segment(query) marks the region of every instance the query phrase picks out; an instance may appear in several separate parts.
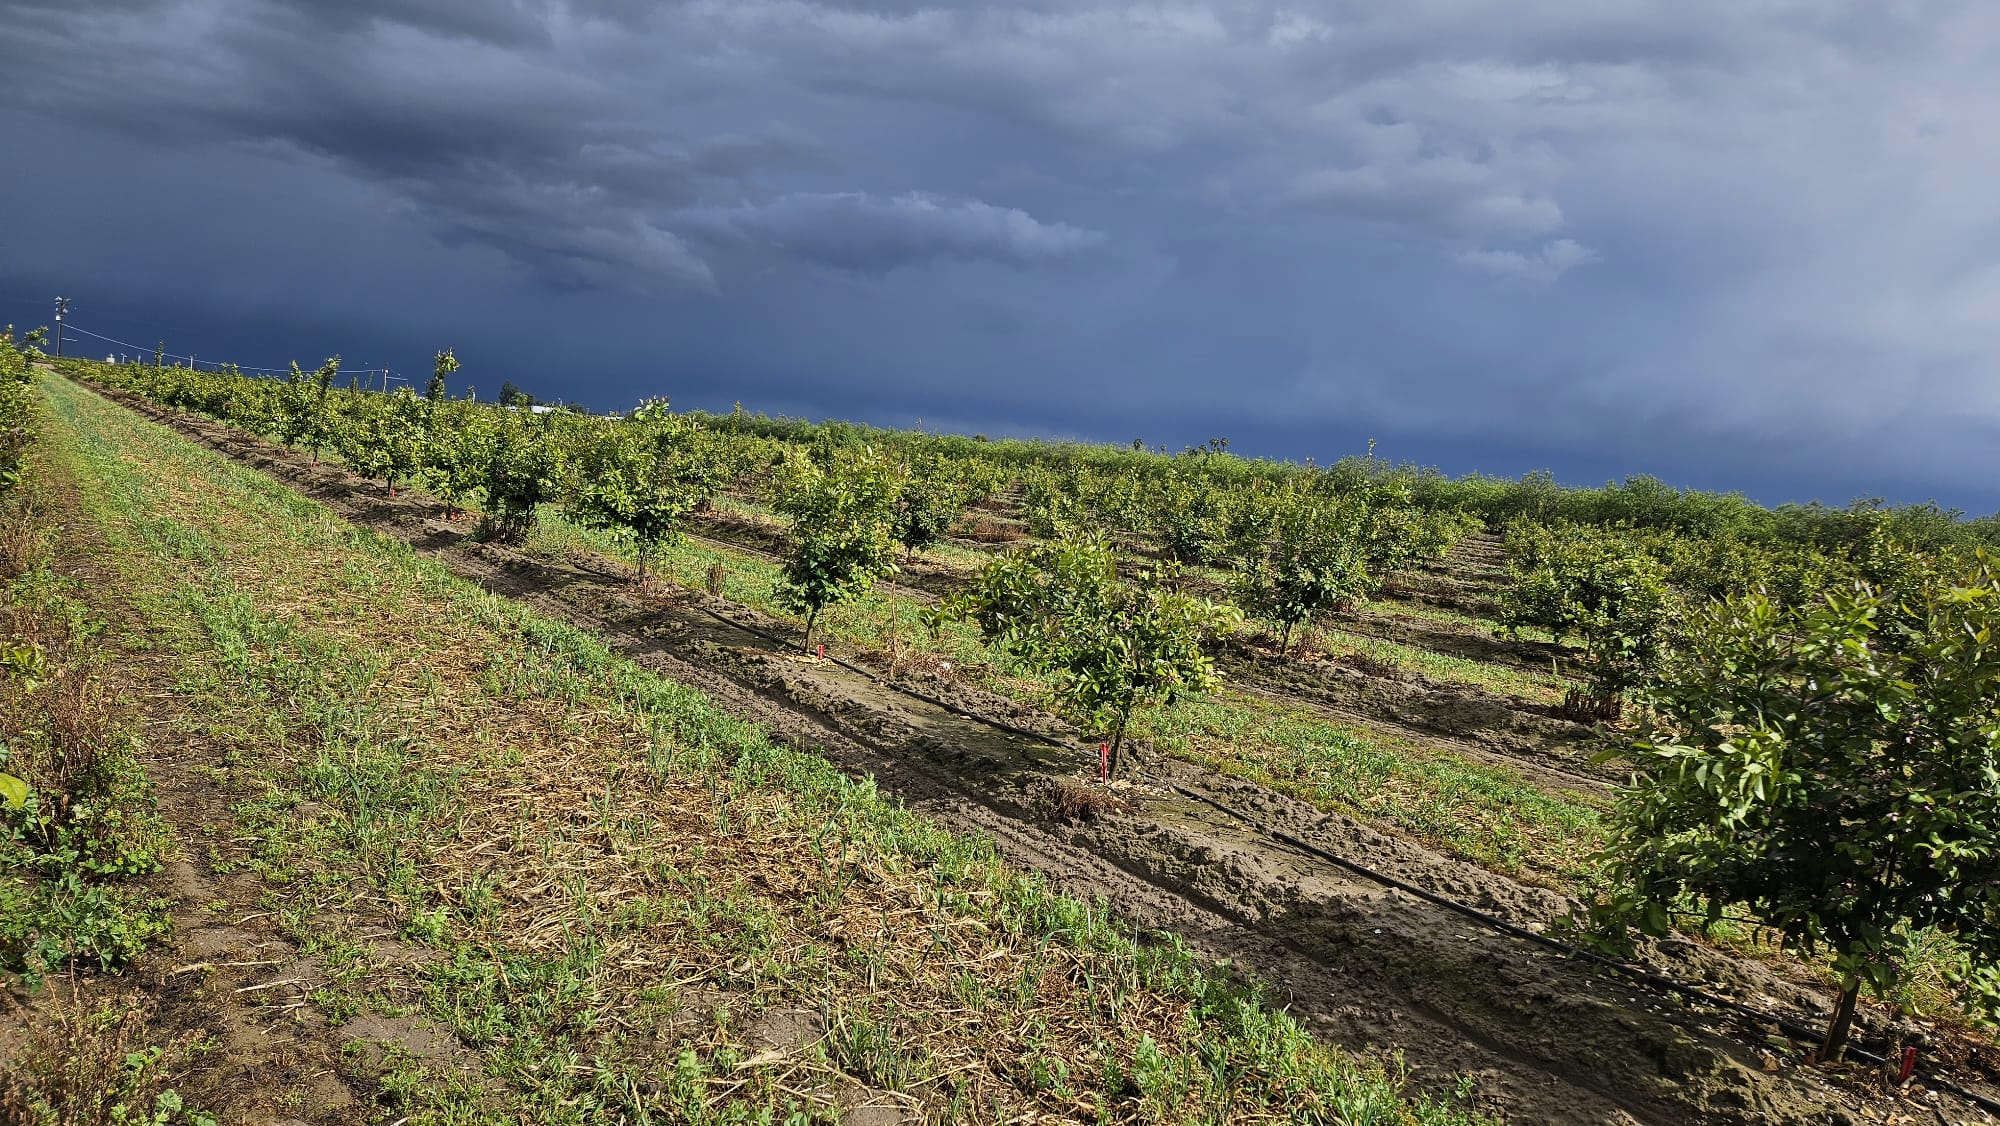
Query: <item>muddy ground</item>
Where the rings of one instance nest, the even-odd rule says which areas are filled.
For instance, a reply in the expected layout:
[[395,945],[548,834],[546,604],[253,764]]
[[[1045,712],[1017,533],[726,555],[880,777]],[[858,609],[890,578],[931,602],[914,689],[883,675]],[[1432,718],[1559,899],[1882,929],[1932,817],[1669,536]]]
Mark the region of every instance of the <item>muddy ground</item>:
[[[1871,1080],[1799,1066],[1797,1052],[1765,1030],[1701,1011],[1366,880],[1270,838],[1272,827],[1348,859],[1534,929],[1544,929],[1572,906],[1563,898],[1247,784],[1164,759],[1143,762],[1144,783],[1128,792],[1134,809],[1077,825],[1051,824],[1037,815],[1032,790],[1041,779],[1085,775],[1095,755],[1058,721],[971,688],[933,681],[924,687],[953,707],[923,702],[840,665],[795,654],[763,635],[789,636],[793,628],[701,593],[641,601],[616,567],[601,560],[549,560],[472,538],[424,498],[386,498],[376,485],[210,422],[125,402],[292,486],[360,523],[405,540],[463,576],[600,635],[632,660],[702,690],[795,744],[816,749],[948,826],[990,835],[1016,864],[1041,871],[1072,895],[1103,898],[1140,925],[1174,931],[1214,957],[1231,959],[1265,978],[1317,1033],[1342,1044],[1401,1051],[1418,1083],[1449,1090],[1459,1074],[1474,1079],[1480,1105],[1516,1121],[1544,1123],[1857,1123],[1917,1112],[1949,1122],[1986,1120],[1968,1108],[1874,1095]],[[1696,944],[1671,943],[1654,952],[1666,971],[1753,1004],[1813,1019],[1827,1007],[1819,992]],[[271,936],[253,928],[214,939],[219,953],[265,950]],[[1062,748],[967,718],[959,710],[1008,720],[1066,743]],[[1269,686],[1293,695],[1336,692],[1287,681]],[[1262,828],[1233,819],[1209,801],[1249,814]]]

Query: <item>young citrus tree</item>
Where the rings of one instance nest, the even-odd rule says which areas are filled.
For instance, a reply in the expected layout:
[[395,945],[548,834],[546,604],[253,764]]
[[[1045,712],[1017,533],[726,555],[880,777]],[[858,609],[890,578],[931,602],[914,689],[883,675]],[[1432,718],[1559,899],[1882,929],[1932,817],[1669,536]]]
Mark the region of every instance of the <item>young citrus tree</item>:
[[433,374],[427,382],[425,396],[426,401],[435,404],[449,398],[447,384],[448,377],[460,370],[461,366],[452,349],[445,349],[435,354]]
[[1092,730],[1109,735],[1111,773],[1119,772],[1122,743],[1133,709],[1143,703],[1174,700],[1180,692],[1208,690],[1216,679],[1206,646],[1241,619],[1236,609],[1172,590],[1172,567],[1147,569],[1128,584],[1119,577],[1113,552],[1102,540],[1073,537],[1002,556],[989,563],[971,587],[948,600],[944,612],[977,623],[985,639],[1052,680],[1064,700]]
[[828,445],[812,457],[794,454],[780,467],[773,509],[790,520],[789,546],[777,594],[794,611],[808,615],[802,647],[809,649],[816,618],[827,607],[852,602],[866,593],[878,579],[895,571],[895,503],[904,481],[901,468],[868,447]]
[[560,471],[558,444],[553,433],[555,415],[541,416],[510,410],[495,411],[493,421],[476,448],[485,530],[501,540],[519,541],[533,525],[538,504],[555,498]]
[[1081,527],[1088,515],[1081,499],[1083,475],[1074,465],[1061,472],[1041,466],[1031,466],[1022,474],[1023,499],[1021,509],[1023,519],[1031,535],[1047,539],[1059,538]]
[[486,479],[492,440],[499,424],[493,412],[468,402],[445,399],[431,403],[420,458],[418,474],[423,485],[444,501],[447,521],[469,506]]
[[1585,669],[1598,699],[1613,700],[1640,681],[1659,659],[1680,602],[1666,581],[1666,568],[1644,550],[1612,533],[1566,526],[1540,536],[1510,537],[1509,544],[1525,543],[1512,568],[1512,583],[1500,594],[1500,625],[1512,635],[1525,625],[1548,629],[1558,640],[1575,633],[1585,643]]
[[333,437],[328,399],[330,385],[338,373],[341,358],[335,355],[309,376],[294,362],[279,397],[278,422],[281,442],[288,447],[307,444],[316,465],[320,451]]
[[650,400],[629,416],[598,432],[581,435],[573,458],[565,509],[576,522],[633,541],[637,548],[641,590],[648,588],[647,561],[661,548],[679,540],[692,514],[716,491],[722,475],[707,432],[669,413],[665,399]]
[[33,395],[33,377],[26,352],[18,350],[12,338],[11,331],[0,335],[0,493],[11,491],[21,480],[21,459],[32,437]]
[[1240,570],[1234,592],[1238,603],[1247,613],[1280,626],[1280,655],[1289,649],[1289,637],[1297,626],[1310,623],[1320,611],[1336,606],[1363,593],[1371,579],[1365,563],[1367,542],[1361,507],[1320,491],[1292,490],[1273,506],[1268,538]]
[[920,456],[912,461],[894,507],[894,533],[907,558],[941,540],[958,518],[969,498],[969,490],[954,473],[954,467],[942,457],[933,454]]
[[1206,474],[1175,468],[1156,481],[1150,499],[1148,516],[1152,534],[1158,546],[1176,563],[1197,565],[1211,562],[1220,557],[1229,538],[1228,494]]
[[1829,955],[1844,988],[1824,1040],[1822,1058],[1839,1057],[1862,984],[1883,993],[1897,985],[1912,934],[1924,929],[1952,935],[1967,957],[1964,997],[1974,1009],[2000,1015],[2000,574],[1983,554],[1969,575],[1905,595],[1895,607],[1863,585],[1809,607],[1782,607],[1761,593],[1720,601],[1691,617],[1685,638],[1644,693],[1651,726],[1626,752],[1637,772],[1617,803],[1608,855],[1620,894],[1611,907],[1652,935],[1666,934],[1678,906],[1691,902],[1703,927],[1739,909],[1776,931],[1794,952]]

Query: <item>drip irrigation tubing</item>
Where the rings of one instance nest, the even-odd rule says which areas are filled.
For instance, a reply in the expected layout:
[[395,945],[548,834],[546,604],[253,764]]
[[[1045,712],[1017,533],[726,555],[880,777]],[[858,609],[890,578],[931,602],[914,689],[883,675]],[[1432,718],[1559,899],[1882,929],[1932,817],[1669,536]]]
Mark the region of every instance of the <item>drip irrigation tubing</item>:
[[[1771,1027],[1799,1040],[1815,1041],[1820,1033],[1810,1026],[1713,993],[1637,965],[1615,959],[1541,933],[1333,853],[1180,784],[1140,774],[1141,779],[1212,808],[1283,845],[1379,885],[1413,897],[1489,929],[1612,972],[1643,985]],[[878,685],[976,723],[1068,751],[1078,751],[1077,744],[978,713],[882,677],[873,670],[832,654],[823,658]],[[1933,1089],[1951,1095],[1990,1114],[2000,1115],[2000,1101],[1961,1086],[1920,1065],[1914,1075]],[[688,604],[704,615],[790,652],[794,643],[769,631],[731,618],[705,606]],[[1857,1047],[1848,1047],[1847,1056],[1875,1066],[1887,1065],[1887,1058]],[[723,541],[710,541],[741,550],[743,546]]]
[[[1187,798],[1210,806],[1278,842],[1378,884],[1415,897],[1488,928],[1608,970],[1651,987],[1679,995],[1691,1001],[1776,1027],[1793,1038],[1812,1040],[1820,1035],[1811,1027],[1707,991],[1647,969],[1609,957],[1529,929],[1357,863],[1259,821],[1212,798],[1171,782],[1155,782]],[[1966,1089],[1925,1068],[1916,1073],[1930,1086],[1964,1100],[1990,1113],[2000,1114],[2000,1101]],[[1853,1046],[1845,1054],[1877,1066],[1888,1063],[1886,1058]]]

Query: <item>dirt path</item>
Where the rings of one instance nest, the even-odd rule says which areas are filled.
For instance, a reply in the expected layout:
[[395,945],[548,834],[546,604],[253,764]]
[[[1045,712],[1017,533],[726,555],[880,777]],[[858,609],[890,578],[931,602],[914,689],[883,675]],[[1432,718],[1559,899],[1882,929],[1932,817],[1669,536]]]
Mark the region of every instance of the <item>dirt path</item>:
[[[330,1026],[305,996],[328,982],[327,972],[265,904],[265,882],[242,863],[246,853],[231,831],[234,803],[254,795],[232,779],[232,748],[206,731],[199,717],[182,714],[173,687],[183,672],[175,660],[135,637],[108,664],[106,685],[123,728],[141,736],[139,758],[178,854],[153,880],[153,891],[170,903],[171,936],[117,976],[73,981],[74,999],[95,1006],[133,987],[152,1002],[147,1034],[157,1044],[193,1033],[209,1043],[191,1080],[177,1084],[182,1097],[227,1122],[335,1124],[367,1120],[373,1107],[371,1091],[350,1081],[357,1070],[342,1045],[359,1035],[391,1040],[409,1030],[369,1030]],[[145,617],[126,601],[124,583],[100,565],[108,553],[78,506],[74,481],[52,474],[52,524],[63,528],[50,568],[88,593],[92,611],[114,625],[114,638]],[[40,1003],[66,1001],[59,986]]]
[[[699,596],[683,605],[641,603],[614,576],[471,540],[418,499],[384,499],[377,488],[220,426],[133,403],[135,408],[285,482],[366,526],[403,539],[466,577],[600,635],[628,656],[859,772],[951,827],[986,832],[1015,862],[1044,872],[1073,895],[1103,897],[1135,922],[1175,931],[1214,956],[1236,959],[1276,984],[1293,1010],[1338,1043],[1401,1049],[1419,1082],[1447,1087],[1456,1073],[1472,1076],[1486,1106],[1519,1121],[1557,1123],[1810,1123],[1860,1121],[1862,1100],[1802,1070],[1769,1071],[1757,1043],[1763,1034],[1682,1009],[1516,940],[1470,930],[1463,920],[1275,844],[1204,804],[1157,792],[1140,796],[1143,810],[1073,827],[1035,821],[1027,787],[1042,776],[1078,773],[1090,758],[1081,747],[1067,753],[890,691],[866,676],[785,652],[751,631],[770,624],[748,610]],[[1237,807],[1325,849],[1534,928],[1544,925],[1569,907],[1561,898],[1254,787],[1172,762],[1149,763],[1154,778]],[[1756,969],[1690,946],[1672,969],[1772,1007],[1808,1008],[1818,999]],[[1060,737],[1061,724],[1003,701],[962,691],[955,703]]]

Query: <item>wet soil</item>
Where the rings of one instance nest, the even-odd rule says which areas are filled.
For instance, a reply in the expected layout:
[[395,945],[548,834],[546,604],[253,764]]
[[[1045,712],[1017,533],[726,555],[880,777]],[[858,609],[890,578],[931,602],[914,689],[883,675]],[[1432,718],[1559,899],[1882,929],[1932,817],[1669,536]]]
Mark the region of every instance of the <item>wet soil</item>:
[[[405,540],[462,576],[599,635],[626,656],[767,725],[777,737],[824,754],[950,827],[988,834],[1014,863],[1043,872],[1070,894],[1103,898],[1140,925],[1174,931],[1201,950],[1253,970],[1317,1033],[1342,1044],[1401,1051],[1419,1085],[1448,1091],[1460,1074],[1473,1078],[1480,1106],[1517,1121],[1543,1123],[1849,1123],[1880,1120],[1885,1108],[1904,1109],[1796,1064],[1793,1050],[1771,1054],[1767,1031],[1679,1003],[1355,875],[1273,839],[1270,829],[1538,931],[1571,909],[1568,900],[1262,789],[1167,759],[1142,762],[1142,782],[1126,792],[1135,810],[1072,826],[1037,821],[1028,788],[1051,775],[1079,778],[1094,769],[1094,754],[1058,721],[966,686],[934,681],[922,686],[950,708],[905,696],[863,673],[786,650],[793,628],[698,592],[641,601],[613,564],[541,559],[502,545],[476,542],[421,497],[388,498],[374,485],[213,423],[117,398],[323,502],[355,521]],[[1808,1015],[1825,1010],[1825,998],[1766,969],[1690,943],[1670,943],[1653,952],[1664,970],[1762,1006]],[[960,710],[1001,719],[1065,743],[1059,747],[965,717]],[[1282,690],[1336,695],[1346,678],[1335,675]],[[1210,802],[1250,815],[1259,827],[1232,818]],[[1954,1109],[1953,1122],[1982,1120]]]

